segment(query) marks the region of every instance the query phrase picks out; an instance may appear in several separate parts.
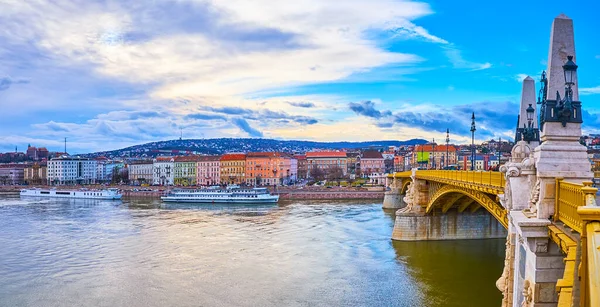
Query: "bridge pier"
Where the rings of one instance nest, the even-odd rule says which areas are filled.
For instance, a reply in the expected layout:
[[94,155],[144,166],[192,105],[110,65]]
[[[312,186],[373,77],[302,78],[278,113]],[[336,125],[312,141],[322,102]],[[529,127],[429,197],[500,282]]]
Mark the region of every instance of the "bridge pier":
[[405,241],[449,240],[503,238],[507,235],[506,231],[500,223],[490,214],[485,210],[479,210],[475,212],[466,211],[460,212],[457,210],[450,210],[444,214],[427,214],[423,213],[401,212],[397,213],[394,227],[392,235],[392,240]]
[[385,192],[384,196],[383,205],[383,209],[398,209],[406,207],[406,203],[402,200],[405,195],[402,194],[402,185],[397,183],[399,182],[394,178],[389,186],[389,190]]

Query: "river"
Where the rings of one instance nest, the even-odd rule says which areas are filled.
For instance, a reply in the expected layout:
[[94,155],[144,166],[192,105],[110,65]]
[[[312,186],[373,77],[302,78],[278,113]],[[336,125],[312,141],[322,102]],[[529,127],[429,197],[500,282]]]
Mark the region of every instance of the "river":
[[83,200],[34,200],[0,196],[0,306],[347,306],[499,306],[502,294],[495,288],[495,281],[501,274],[504,256],[504,240],[439,241],[435,242],[393,242],[390,238],[393,226],[393,212],[382,211],[380,203],[360,202],[295,201],[265,206],[166,205],[152,200],[99,201]]

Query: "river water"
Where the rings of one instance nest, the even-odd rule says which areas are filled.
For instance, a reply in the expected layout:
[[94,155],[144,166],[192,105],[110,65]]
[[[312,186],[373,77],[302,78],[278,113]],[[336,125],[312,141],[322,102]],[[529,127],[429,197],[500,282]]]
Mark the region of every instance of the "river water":
[[495,287],[495,281],[501,274],[504,255],[504,240],[487,240],[420,242],[393,242],[390,238],[393,226],[393,212],[382,211],[380,203],[355,202],[296,201],[264,206],[167,205],[151,200],[100,201],[80,200],[34,200],[0,196],[0,306],[462,306],[500,306],[501,294]]

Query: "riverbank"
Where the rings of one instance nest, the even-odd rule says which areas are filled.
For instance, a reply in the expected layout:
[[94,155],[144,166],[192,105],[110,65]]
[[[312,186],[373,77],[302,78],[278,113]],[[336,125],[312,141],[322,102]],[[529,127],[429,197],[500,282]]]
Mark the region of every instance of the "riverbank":
[[[352,199],[367,199],[382,200],[384,196],[384,189],[380,187],[361,188],[355,187],[333,187],[329,188],[319,187],[278,187],[276,190],[271,187],[268,189],[273,193],[279,194],[282,200],[329,200]],[[125,186],[110,186],[115,188],[119,188],[124,198],[140,198],[159,199],[168,189],[165,187],[148,187],[146,191],[141,191],[139,187]],[[24,186],[0,186],[0,194],[9,195],[18,195],[20,190],[28,187]],[[60,190],[84,188],[81,186],[55,187]],[[97,189],[108,188],[104,186],[85,186],[85,188],[92,189]],[[43,188],[53,188],[51,187],[40,187]]]

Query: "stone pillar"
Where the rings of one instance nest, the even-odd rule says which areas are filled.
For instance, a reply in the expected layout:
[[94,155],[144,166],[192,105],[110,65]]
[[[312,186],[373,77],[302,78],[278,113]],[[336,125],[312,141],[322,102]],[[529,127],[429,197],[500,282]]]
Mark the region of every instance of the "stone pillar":
[[[519,120],[519,126],[520,128],[528,124],[527,117],[527,111],[526,111],[530,104],[535,111],[537,103],[536,99],[535,80],[528,75],[523,81]],[[533,122],[533,127],[538,127],[538,118],[534,115],[537,113],[534,113]],[[531,147],[533,148],[538,145],[534,146],[530,144]]]
[[[592,180],[591,165],[587,156],[587,148],[579,143],[581,135],[581,123],[567,122],[564,128],[561,122],[553,121],[543,123],[541,135],[542,144],[533,150],[536,163],[537,176],[540,198],[537,202],[537,217],[541,219],[547,219],[554,214],[555,184],[557,178],[563,178],[573,182],[580,182]],[[565,86],[565,81],[562,67],[567,60],[567,56],[575,56],[575,51],[573,27],[573,21],[563,14],[553,20],[548,67],[548,97],[554,97],[557,91],[563,93]],[[573,89],[573,100],[578,100],[578,84],[576,80]]]
[[513,270],[513,289],[512,306],[544,307],[549,306],[556,306],[558,299],[555,289],[557,280],[562,278],[565,266],[563,260],[565,256],[557,245],[548,238],[548,226],[552,223],[546,219],[529,218],[520,211],[510,211],[511,224],[510,235],[515,235],[517,239],[515,250]]
[[394,177],[391,184],[389,186],[389,190],[384,193],[383,208],[386,209],[398,209],[403,208],[407,205],[403,200],[404,195],[401,194],[402,184],[401,180]]

